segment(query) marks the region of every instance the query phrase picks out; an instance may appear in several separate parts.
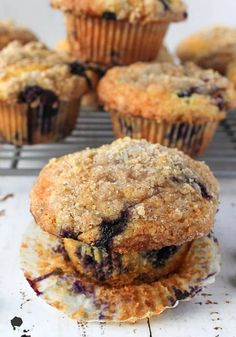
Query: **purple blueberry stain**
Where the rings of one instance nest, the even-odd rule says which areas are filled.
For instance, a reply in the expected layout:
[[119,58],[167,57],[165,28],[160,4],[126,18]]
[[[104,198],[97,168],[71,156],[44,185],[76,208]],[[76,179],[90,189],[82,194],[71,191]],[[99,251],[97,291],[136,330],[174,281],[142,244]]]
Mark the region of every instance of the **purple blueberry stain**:
[[104,219],[101,224],[100,227],[100,239],[95,242],[95,246],[108,250],[112,243],[113,238],[120,234],[126,229],[128,220],[129,220],[129,209],[125,209],[127,210],[122,211],[117,219],[112,220],[108,219]]
[[24,323],[23,322],[22,318],[15,316],[10,322],[13,328],[13,330],[16,330],[17,327],[22,327],[20,326]]
[[117,19],[116,13],[109,11],[104,11],[102,14],[102,18],[106,20],[112,21],[116,21]]
[[158,268],[164,266],[167,260],[177,252],[179,248],[176,246],[168,246],[170,247],[165,247],[159,250],[153,250],[142,252],[141,255],[151,263],[154,268]]

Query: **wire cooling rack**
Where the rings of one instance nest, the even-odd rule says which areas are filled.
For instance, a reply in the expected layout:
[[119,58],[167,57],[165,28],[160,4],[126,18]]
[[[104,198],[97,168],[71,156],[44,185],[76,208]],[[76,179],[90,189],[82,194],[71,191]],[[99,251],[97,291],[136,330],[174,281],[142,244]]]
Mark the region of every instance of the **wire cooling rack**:
[[[32,176],[37,175],[40,170],[48,161],[51,157],[58,157],[68,153],[78,151],[87,147],[98,147],[106,143],[110,143],[115,138],[113,133],[109,114],[103,111],[96,111],[84,109],[80,112],[80,116],[75,129],[71,136],[56,144],[17,147],[6,144],[0,140],[0,176]],[[236,110],[229,113],[228,119],[221,124],[213,141],[209,148],[203,157],[197,158],[205,161],[219,178],[236,178]]]

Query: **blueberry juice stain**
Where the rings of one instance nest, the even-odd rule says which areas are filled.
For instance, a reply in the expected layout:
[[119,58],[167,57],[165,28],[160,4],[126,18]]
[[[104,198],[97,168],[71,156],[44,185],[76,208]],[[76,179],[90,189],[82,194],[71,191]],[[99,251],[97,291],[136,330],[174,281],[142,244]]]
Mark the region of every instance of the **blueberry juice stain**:
[[39,131],[41,135],[46,135],[52,132],[55,117],[56,117],[59,111],[60,104],[58,96],[54,92],[50,90],[45,89],[39,86],[35,85],[36,86],[28,86],[19,94],[18,101],[19,103],[23,103],[27,105],[27,127],[28,131],[27,140],[29,143],[33,143],[33,136],[35,131]]
[[16,331],[16,327],[20,327],[23,323],[23,322],[22,318],[18,317],[15,316],[11,321],[10,321],[14,331],[15,329]]

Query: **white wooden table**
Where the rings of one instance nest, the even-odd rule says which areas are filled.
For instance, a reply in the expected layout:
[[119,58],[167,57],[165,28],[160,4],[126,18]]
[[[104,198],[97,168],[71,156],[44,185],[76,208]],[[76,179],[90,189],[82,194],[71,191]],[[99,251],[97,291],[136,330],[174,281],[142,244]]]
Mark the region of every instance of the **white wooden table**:
[[[209,287],[190,302],[182,303],[175,309],[167,311],[159,317],[150,319],[150,330],[146,320],[133,325],[103,324],[78,324],[66,317],[55,309],[50,307],[35,295],[23,277],[19,264],[19,248],[23,234],[31,220],[29,209],[28,195],[35,178],[13,177],[0,177],[0,198],[9,193],[14,193],[13,197],[0,202],[0,337],[101,337],[124,337],[173,337],[177,336],[186,337],[236,337],[236,180],[221,180],[221,204],[217,219],[215,232],[220,241],[223,256],[222,271],[215,284]],[[22,326],[14,330],[10,321],[15,317],[20,317],[23,322]]]

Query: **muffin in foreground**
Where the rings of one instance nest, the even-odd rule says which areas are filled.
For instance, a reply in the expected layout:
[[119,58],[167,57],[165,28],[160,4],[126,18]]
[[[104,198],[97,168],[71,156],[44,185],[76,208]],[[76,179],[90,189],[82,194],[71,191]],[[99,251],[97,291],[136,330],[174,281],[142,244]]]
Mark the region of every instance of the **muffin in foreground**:
[[185,39],[178,45],[177,50],[177,54],[182,62],[191,61],[195,63],[204,68],[209,69],[211,68],[216,70],[225,75],[228,64],[236,58],[236,27],[220,26],[214,26],[212,27],[206,28],[196,33],[191,35]]
[[37,41],[37,38],[33,32],[26,28],[21,26],[17,26],[13,21],[9,20],[0,20],[0,50],[4,48],[10,43],[14,41],[18,41],[24,44],[34,41]]
[[59,54],[49,49],[39,42],[34,42],[24,45],[14,41],[0,52],[0,132],[3,138],[10,143],[17,145],[44,143],[49,143],[54,142],[70,134],[74,127],[76,122],[79,108],[80,98],[87,92],[90,81],[84,69],[81,70],[79,64],[72,59]]
[[169,63],[138,63],[127,67],[116,67],[108,71],[99,84],[98,89],[99,98],[105,109],[112,114],[113,126],[117,138],[128,136],[137,139],[145,139],[154,143],[159,143],[166,146],[177,148],[190,155],[195,156],[203,153],[213,138],[219,122],[224,119],[228,110],[235,105],[235,91],[232,83],[213,70],[204,70],[189,62],[182,66]]
[[190,299],[206,285],[213,282],[219,270],[219,251],[217,241],[211,233],[218,205],[218,184],[210,170],[204,163],[196,162],[181,152],[144,141],[133,140],[125,138],[97,149],[89,149],[52,160],[42,171],[31,193],[31,210],[37,225],[32,226],[24,239],[21,250],[22,265],[26,278],[36,293],[52,305],[68,314],[72,319],[91,321],[120,321],[131,322],[160,313],[169,307],[174,307],[181,300]]
[[167,1],[157,0],[135,2],[125,1],[106,1],[94,0],[84,1],[52,0],[51,3],[53,7],[61,9],[65,13],[68,38],[72,54],[82,61],[95,63],[110,66],[119,64],[123,65],[130,64],[137,61],[150,61],[154,60],[160,49],[164,37],[170,23],[184,20],[187,16],[185,4],[180,0]]

